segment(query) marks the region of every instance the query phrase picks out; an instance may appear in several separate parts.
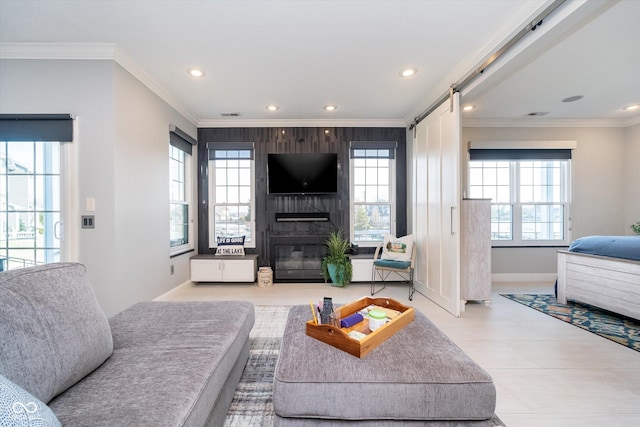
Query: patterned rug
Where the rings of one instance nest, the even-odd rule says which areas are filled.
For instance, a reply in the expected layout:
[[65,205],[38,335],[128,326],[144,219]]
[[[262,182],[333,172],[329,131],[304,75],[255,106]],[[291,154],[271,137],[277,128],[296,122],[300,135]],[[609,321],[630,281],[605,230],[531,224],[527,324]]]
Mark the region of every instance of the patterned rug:
[[[289,309],[289,306],[255,306],[256,322],[250,334],[250,356],[237,388],[225,421],[224,427],[273,427],[273,414],[272,387],[275,368],[280,351],[280,346]],[[492,420],[494,426],[504,426],[503,422],[495,415]]]
[[248,361],[237,388],[225,421],[224,427],[241,427],[250,426],[271,427],[273,423],[272,385],[276,362],[279,356],[282,338],[287,317],[290,306],[255,306],[256,319],[255,324],[250,334],[250,353]]
[[550,294],[500,294],[504,297],[517,302],[595,334],[608,339],[637,351],[640,351],[640,321],[623,316],[586,304],[569,301],[567,305],[558,303],[554,295]]

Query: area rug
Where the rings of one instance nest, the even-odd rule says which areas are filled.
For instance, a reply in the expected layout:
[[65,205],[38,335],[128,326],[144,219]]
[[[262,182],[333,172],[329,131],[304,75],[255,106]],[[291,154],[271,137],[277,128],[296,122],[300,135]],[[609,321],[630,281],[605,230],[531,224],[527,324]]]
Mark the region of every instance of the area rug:
[[[288,313],[290,306],[255,306],[256,321],[250,335],[250,356],[237,388],[235,394],[224,423],[224,427],[272,427],[274,417],[272,395],[272,387],[275,368],[280,351],[280,347]],[[495,415],[492,420],[494,426],[504,426],[503,422]]]
[[281,343],[285,325],[290,306],[255,306],[256,319],[255,324],[250,334],[250,353],[248,361],[237,388],[227,415],[224,426],[229,427],[240,427],[251,426],[272,427],[274,414],[272,398],[272,389],[275,366],[279,356]]
[[502,296],[590,332],[640,352],[640,321],[623,316],[586,304],[569,301],[566,305],[558,302],[553,294],[500,294]]

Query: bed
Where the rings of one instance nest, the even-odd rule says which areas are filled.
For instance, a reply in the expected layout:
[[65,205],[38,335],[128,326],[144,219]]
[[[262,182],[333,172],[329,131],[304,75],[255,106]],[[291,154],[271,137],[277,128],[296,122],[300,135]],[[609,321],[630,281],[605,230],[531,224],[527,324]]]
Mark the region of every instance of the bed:
[[558,269],[557,298],[559,302],[565,304],[569,300],[585,303],[608,310],[612,312],[640,320],[640,236],[589,236],[574,240],[567,251],[558,251]]

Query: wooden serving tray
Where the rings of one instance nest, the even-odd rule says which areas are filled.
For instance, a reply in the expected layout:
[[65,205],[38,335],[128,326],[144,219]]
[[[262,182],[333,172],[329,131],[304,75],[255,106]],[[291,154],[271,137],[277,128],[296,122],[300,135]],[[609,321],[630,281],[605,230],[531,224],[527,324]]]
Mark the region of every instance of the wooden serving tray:
[[[375,305],[384,308],[394,310],[401,313],[373,332],[369,331],[367,317],[361,322],[349,328],[342,328],[328,324],[317,324],[312,320],[306,322],[306,334],[323,342],[360,358],[365,357],[368,353],[412,321],[416,315],[414,309],[389,298],[376,298],[364,297],[336,309],[340,314],[340,318],[344,318],[361,310],[371,305]],[[367,335],[360,340],[350,337],[348,333],[355,330]]]

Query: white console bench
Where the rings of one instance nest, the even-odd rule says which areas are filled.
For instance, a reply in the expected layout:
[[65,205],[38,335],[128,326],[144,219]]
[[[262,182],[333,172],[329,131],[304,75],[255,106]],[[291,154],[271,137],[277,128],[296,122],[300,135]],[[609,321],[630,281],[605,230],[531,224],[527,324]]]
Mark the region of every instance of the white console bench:
[[196,282],[227,282],[252,283],[256,281],[258,255],[254,254],[249,254],[242,256],[237,256],[201,254],[190,257],[191,277],[191,281]]

